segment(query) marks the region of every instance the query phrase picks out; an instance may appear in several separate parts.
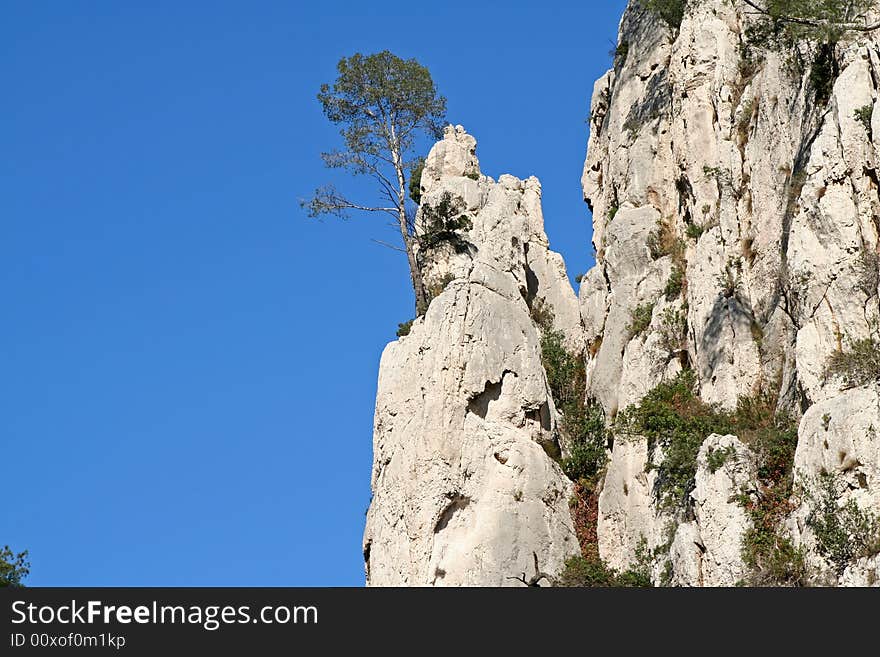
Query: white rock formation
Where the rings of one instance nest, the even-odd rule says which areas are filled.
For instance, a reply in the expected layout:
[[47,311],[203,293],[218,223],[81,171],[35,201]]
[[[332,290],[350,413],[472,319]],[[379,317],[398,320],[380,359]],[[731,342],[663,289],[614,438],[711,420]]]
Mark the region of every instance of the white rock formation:
[[[601,511],[598,526],[600,552],[610,567],[625,571],[634,565],[634,558],[640,542],[647,541],[648,547],[666,546],[672,579],[667,583],[677,586],[733,586],[743,579],[746,570],[741,555],[742,536],[750,525],[746,513],[735,499],[744,490],[754,488],[756,478],[754,454],[734,436],[711,435],[705,440],[698,453],[695,488],[692,494],[694,519],[689,521],[678,518],[673,513],[659,509],[653,492],[657,477],[656,471],[646,472],[648,457],[647,442],[643,439],[616,440],[599,501]],[[709,462],[711,453],[717,453],[720,465]],[[655,575],[660,578],[665,564],[657,564]]]
[[[876,104],[880,51],[876,36],[856,35],[837,46],[840,71],[826,104],[818,103],[810,79],[810,52],[799,52],[807,64],[793,74],[790,54],[747,43],[750,17],[741,4],[708,0],[690,8],[677,35],[633,2],[622,17],[616,65],[595,84],[591,109],[590,142],[583,174],[584,195],[593,212],[593,239],[598,261],[580,286],[581,312],[591,356],[588,363],[589,394],[600,401],[610,419],[684,365],[694,368],[702,400],[732,409],[740,398],[762,390],[779,396],[780,407],[798,415],[805,410],[796,463],[806,473],[816,473],[844,452],[860,463],[847,477],[868,480],[880,446],[864,436],[877,407],[868,392],[840,394],[839,383],[824,376],[829,355],[852,341],[869,336],[878,323],[877,262],[880,203],[875,160],[880,132],[880,112],[871,112],[871,131],[855,115]],[[619,569],[632,562],[634,540],[644,534],[653,548],[669,546],[673,584],[730,585],[742,579],[741,537],[749,522],[743,510],[726,499],[754,477],[754,460],[743,456],[736,472],[719,471],[711,476],[700,461],[691,518],[672,519],[678,529],[671,541],[645,469],[646,446],[615,444],[600,502],[599,541],[602,557]],[[687,308],[686,354],[664,352],[657,337],[668,304]],[[813,430],[825,412],[849,423],[825,450]],[[654,303],[648,335],[631,336],[627,329],[634,309]],[[878,487],[854,491],[865,508],[880,514]],[[681,293],[663,294],[674,267],[685,271]],[[748,454],[746,446],[736,440],[736,454]],[[667,227],[664,243],[658,221]],[[799,510],[801,526],[808,509]]]
[[600,515],[598,521],[599,550],[611,568],[622,570],[631,567],[637,547],[642,540],[647,540],[652,547],[662,542],[661,535],[664,526],[663,519],[658,517],[653,500],[653,489],[656,478],[655,472],[646,472],[648,457],[647,440],[633,438],[616,440],[599,499]]
[[453,277],[408,335],[390,344],[382,355],[375,415],[373,493],[363,545],[369,585],[516,585],[515,576],[534,576],[534,554],[538,554],[540,570],[554,575],[565,559],[579,550],[569,510],[572,485],[543,447],[555,447],[557,416],[540,359],[540,337],[527,304],[538,297],[547,300],[572,343],[583,341],[577,304],[560,257],[548,251],[540,204],[541,185],[534,177],[523,182],[505,174],[497,183],[479,173],[474,139],[460,127],[450,128],[428,157],[422,184],[422,207],[429,206],[447,192],[462,199],[474,227],[461,235],[473,247],[465,254],[436,250],[425,255],[431,280]]
[[[809,75],[814,53],[806,46],[781,52],[749,40],[748,27],[755,18],[740,2],[705,0],[692,6],[676,33],[633,0],[621,20],[618,57],[592,91],[589,147],[581,181],[592,214],[596,262],[573,297],[562,259],[547,248],[537,179],[489,178],[480,173],[474,138],[452,126],[428,157],[421,182],[424,208],[452,194],[474,225],[460,233],[468,248],[440,246],[423,255],[425,284],[436,298],[408,336],[388,346],[382,358],[375,422],[372,502],[364,542],[370,584],[516,584],[507,577],[533,574],[533,552],[551,575],[578,549],[567,505],[573,487],[541,445],[554,449],[559,419],[541,366],[539,331],[529,313],[538,298],[550,305],[570,350],[585,352],[587,394],[601,403],[608,421],[686,367],[694,371],[701,400],[732,410],[740,398],[764,392],[801,421],[795,462],[797,486],[804,486],[822,472],[836,472],[845,484],[839,500],[880,516],[880,415],[877,384],[844,391],[840,380],[826,375],[827,359],[856,340],[880,337],[878,249],[880,114],[876,109],[880,76],[880,33],[844,37],[834,52],[839,73],[822,99]],[[733,585],[747,578],[741,540],[751,521],[735,497],[762,494],[755,459],[745,436],[708,436],[699,452],[690,503],[673,512],[659,508],[656,473],[645,439],[615,437],[599,498],[598,539],[601,557],[616,570],[630,568],[642,540],[656,555],[653,580],[676,585]],[[815,582],[831,581],[809,526],[810,501],[794,495],[787,533],[803,549]],[[880,580],[878,556],[865,556],[833,576],[831,584],[870,585]],[[644,332],[628,330],[637,307],[651,318]],[[722,468],[711,468],[709,455],[720,449],[731,453]],[[682,328],[669,322],[677,312],[686,318]]]
[[[845,391],[813,406],[804,415],[800,424],[798,445],[795,457],[795,475],[797,485],[815,491],[820,474],[829,473],[836,477],[842,491],[837,503],[841,507],[851,500],[862,510],[876,513],[880,506],[880,390],[880,383]],[[806,503],[798,510],[793,523],[796,535],[807,549],[814,568],[823,573],[834,584],[835,574],[830,572],[830,565],[816,553],[815,535],[806,521],[812,506]],[[880,585],[880,560],[875,557],[859,559],[840,576],[840,584],[860,586]]]
[[[735,499],[743,491],[754,487],[757,475],[754,453],[735,436],[723,436],[711,435],[704,442],[698,455],[695,489],[692,493],[696,524],[699,530],[701,551],[701,586],[732,586],[743,580],[746,570],[741,554],[742,537],[750,526],[750,521],[743,507]],[[717,455],[719,463],[713,464],[710,456]]]

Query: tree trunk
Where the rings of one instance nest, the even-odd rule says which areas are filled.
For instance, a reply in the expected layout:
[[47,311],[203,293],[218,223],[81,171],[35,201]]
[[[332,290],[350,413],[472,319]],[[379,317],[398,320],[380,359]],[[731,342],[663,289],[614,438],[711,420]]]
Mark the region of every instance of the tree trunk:
[[422,316],[427,310],[428,302],[416,253],[416,237],[410,234],[407,222],[405,205],[407,196],[406,181],[403,165],[403,160],[399,145],[393,120],[390,125],[391,148],[393,161],[398,182],[398,196],[397,203],[399,225],[403,242],[405,247],[410,271],[415,300],[416,317]]
[[[427,311],[428,301],[415,251],[416,238],[406,234],[404,240],[411,275],[411,279],[415,297],[416,313],[416,317],[422,316]],[[404,230],[405,228],[405,219],[404,221]]]

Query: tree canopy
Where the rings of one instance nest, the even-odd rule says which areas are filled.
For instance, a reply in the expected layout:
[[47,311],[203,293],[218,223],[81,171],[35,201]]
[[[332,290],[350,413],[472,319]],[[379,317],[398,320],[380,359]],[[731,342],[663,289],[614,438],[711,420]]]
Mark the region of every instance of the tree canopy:
[[15,554],[8,545],[0,550],[0,587],[17,587],[21,586],[21,582],[29,573],[30,564],[28,560],[28,551]]
[[422,313],[427,305],[417,259],[414,223],[406,205],[410,190],[412,171],[420,171],[414,152],[419,136],[441,137],[447,100],[439,95],[428,69],[414,59],[405,60],[386,50],[372,55],[355,54],[341,59],[337,66],[338,76],[334,83],[321,85],[318,99],[328,120],[339,126],[345,148],[324,153],[322,157],[326,166],[373,178],[378,186],[382,205],[354,200],[331,185],[318,189],[310,200],[302,202],[311,217],[327,214],[345,216],[352,210],[391,215],[396,219],[409,263],[418,314]]

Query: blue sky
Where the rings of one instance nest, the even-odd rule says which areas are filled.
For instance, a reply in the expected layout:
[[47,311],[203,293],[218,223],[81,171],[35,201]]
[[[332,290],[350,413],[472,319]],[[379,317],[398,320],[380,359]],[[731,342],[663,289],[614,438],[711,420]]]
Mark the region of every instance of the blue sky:
[[546,223],[552,246],[564,254],[572,277],[591,265],[589,216],[578,185],[586,147],[588,105],[594,80],[606,70],[624,0],[595,3],[349,2],[5,1],[0,9],[0,67],[5,90],[0,133],[0,291],[5,319],[0,323],[0,442],[4,454],[0,543],[31,551],[31,585],[257,586],[362,585],[360,545],[369,493],[373,404],[380,350],[413,311],[405,258],[370,241],[395,237],[375,218],[308,220],[296,201],[327,180],[367,199],[374,192],[364,182],[329,176],[318,155],[340,143],[314,97],[321,82],[332,81],[340,56],[386,49],[426,64],[449,101],[449,119],[474,133],[484,174],[536,175],[543,181]]

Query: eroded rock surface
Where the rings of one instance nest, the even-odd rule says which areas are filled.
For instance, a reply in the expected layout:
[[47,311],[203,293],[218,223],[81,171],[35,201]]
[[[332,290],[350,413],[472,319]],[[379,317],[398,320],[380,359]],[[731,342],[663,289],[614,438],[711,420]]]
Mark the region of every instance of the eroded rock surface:
[[579,551],[568,506],[573,486],[547,452],[556,447],[558,418],[541,363],[539,332],[528,305],[540,297],[553,309],[558,325],[573,344],[583,340],[577,303],[560,257],[548,250],[540,204],[541,187],[537,179],[520,180],[505,174],[498,182],[479,174],[474,139],[460,127],[450,128],[428,157],[422,184],[422,206],[429,206],[447,193],[464,200],[462,211],[471,218],[472,228],[460,232],[469,249],[460,253],[439,248],[425,254],[429,285],[446,279],[445,286],[433,300],[425,316],[415,322],[409,335],[389,344],[382,356],[375,416],[373,490],[364,542],[369,585],[515,585],[513,577],[534,575],[534,553],[543,572],[558,573],[565,558]]
[[[879,204],[876,164],[880,119],[875,107],[880,64],[876,35],[851,35],[837,46],[839,73],[823,102],[810,80],[811,50],[780,52],[749,41],[747,28],[755,20],[740,3],[705,1],[690,8],[677,34],[632,2],[622,18],[616,64],[595,85],[591,107],[590,142],[582,179],[585,198],[592,210],[596,265],[584,278],[579,295],[589,353],[588,394],[601,402],[609,420],[685,366],[694,370],[701,399],[733,410],[740,398],[765,393],[779,399],[779,409],[797,416],[806,411],[800,430],[796,467],[804,478],[846,464],[847,492],[839,503],[854,496],[864,508],[880,514],[873,469],[880,447],[868,430],[877,412],[871,390],[841,392],[841,382],[825,375],[829,356],[857,340],[874,335],[878,326],[877,261]],[[602,557],[619,568],[631,562],[635,537],[644,534],[653,548],[670,554],[672,584],[731,585],[742,579],[741,538],[750,523],[744,509],[723,499],[754,478],[754,460],[744,456],[732,478],[724,468],[711,475],[700,461],[691,507],[684,517],[664,518],[644,468],[647,448],[615,443],[600,502],[599,539]],[[805,501],[793,516],[794,539],[802,539],[812,563],[821,565],[805,527],[809,504]],[[629,330],[635,311],[649,311],[651,324],[637,336]],[[677,309],[686,314],[669,341],[670,318]],[[842,582],[867,581],[866,569]],[[731,436],[738,454],[748,454],[748,447]],[[820,420],[827,412],[832,419],[826,432]],[[678,528],[669,542],[668,523]],[[677,269],[681,283],[671,285]]]
[[[516,584],[509,577],[534,574],[533,553],[545,573],[558,573],[567,557],[579,551],[567,505],[573,486],[548,453],[558,453],[560,421],[541,363],[535,301],[547,303],[570,351],[585,354],[586,397],[600,402],[609,428],[621,412],[685,369],[693,371],[700,399],[730,412],[745,398],[771,398],[779,412],[800,420],[786,536],[802,551],[814,583],[873,586],[880,578],[877,555],[863,556],[837,573],[822,554],[808,520],[816,507],[800,490],[829,472],[840,479],[837,501],[880,516],[880,402],[876,383],[854,388],[827,370],[829,358],[859,340],[880,338],[878,243],[880,204],[878,185],[880,38],[875,33],[847,35],[833,52],[838,73],[827,89],[817,90],[811,71],[816,54],[808,45],[783,51],[749,39],[754,18],[740,2],[706,0],[691,7],[677,32],[632,1],[622,17],[616,62],[593,88],[589,146],[581,183],[591,211],[596,264],[582,279],[576,300],[560,256],[550,251],[544,228],[539,181],[502,175],[497,182],[480,173],[474,137],[452,126],[428,157],[421,183],[423,209],[451,194],[472,221],[457,245],[443,244],[422,255],[426,285],[435,299],[409,335],[389,345],[382,357],[375,421],[373,491],[364,543],[369,584]],[[609,566],[621,571],[633,566],[641,543],[655,556],[650,572],[655,583],[689,586],[730,586],[749,579],[742,544],[752,522],[743,501],[766,497],[754,435],[709,435],[700,447],[689,495],[679,509],[662,508],[656,466],[664,455],[637,435],[609,440],[609,460],[598,487],[598,551]]]

